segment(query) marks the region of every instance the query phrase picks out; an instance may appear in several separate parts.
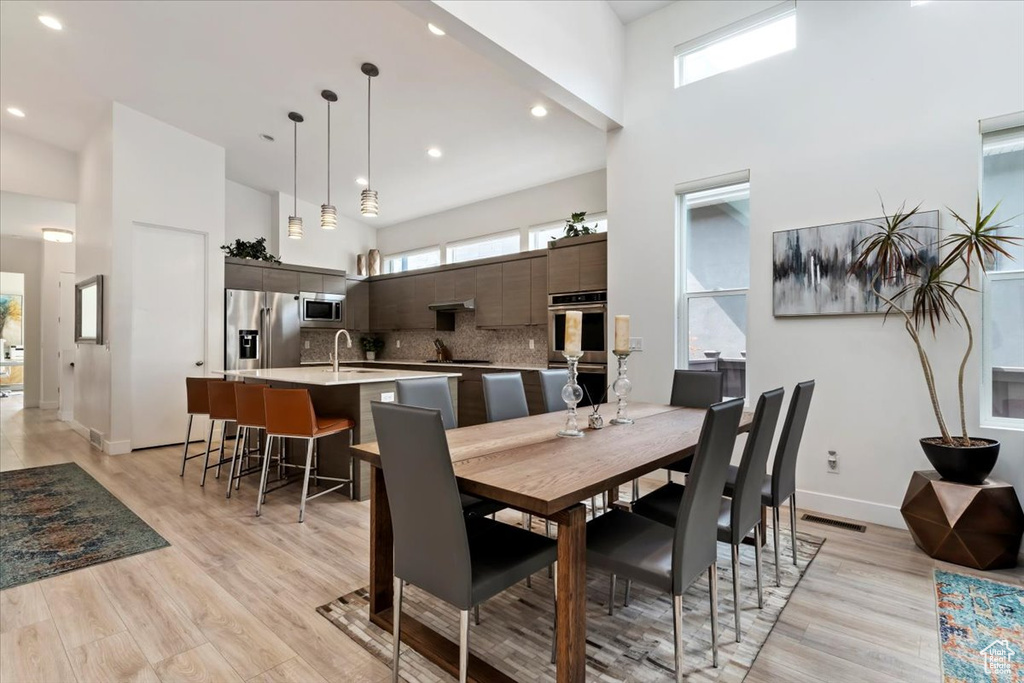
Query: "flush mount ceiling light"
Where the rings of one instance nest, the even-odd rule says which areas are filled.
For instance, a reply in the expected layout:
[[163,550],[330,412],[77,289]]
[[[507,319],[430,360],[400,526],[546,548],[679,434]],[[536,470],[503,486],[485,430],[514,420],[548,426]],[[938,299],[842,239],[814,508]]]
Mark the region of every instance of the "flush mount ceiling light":
[[328,230],[334,230],[337,226],[337,208],[331,204],[330,197],[331,181],[330,177],[331,169],[331,103],[337,101],[338,97],[333,91],[327,90],[322,90],[321,95],[327,104],[327,200],[321,207],[321,228]]
[[63,28],[62,24],[59,20],[52,16],[48,15],[39,15],[38,20],[45,26],[53,30],[59,31]]
[[303,235],[303,225],[302,218],[298,216],[297,205],[297,125],[305,120],[301,114],[294,112],[289,112],[288,117],[293,123],[294,133],[293,142],[294,146],[293,202],[293,215],[289,216],[288,220],[287,237],[293,239],[301,239]]
[[372,79],[380,74],[377,66],[371,63],[364,63],[361,67],[362,73],[366,75],[368,87],[367,94],[367,174],[366,189],[361,191],[360,212],[364,217],[375,217],[379,215],[379,204],[377,192],[371,189],[371,100],[371,89]]
[[364,186],[368,185],[368,182],[366,178],[362,177],[359,177],[354,180],[357,185]]
[[24,118],[26,116],[24,111],[16,107],[8,107],[6,111],[13,116],[20,118]]
[[427,150],[428,155],[433,158],[441,158],[443,154],[440,148],[432,147]]
[[432,23],[428,23],[428,28],[430,32],[437,36],[442,36],[447,35],[445,31]]
[[536,105],[530,109],[532,116],[540,118],[544,117],[548,114],[548,110],[542,105]]
[[264,133],[262,133],[258,135],[260,139],[267,142],[274,142],[275,138],[271,135]]
[[43,240],[60,243],[72,243],[74,238],[74,233],[70,230],[55,228],[42,228]]

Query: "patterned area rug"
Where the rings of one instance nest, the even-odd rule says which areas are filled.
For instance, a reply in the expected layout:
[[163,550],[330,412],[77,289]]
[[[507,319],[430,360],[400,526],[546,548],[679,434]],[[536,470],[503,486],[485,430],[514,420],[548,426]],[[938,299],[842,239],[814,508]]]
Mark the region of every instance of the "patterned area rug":
[[938,607],[939,633],[943,679],[945,683],[1005,683],[1024,681],[1024,585],[1007,584],[960,573],[935,570],[934,574]]
[[[706,575],[685,592],[683,634],[687,680],[696,681],[742,682],[807,567],[825,540],[798,533],[799,568],[793,566],[788,534],[783,534],[782,557],[782,587],[775,587],[773,552],[770,539],[763,552],[764,609],[757,609],[754,551],[749,545],[741,549],[740,591],[743,643],[735,643],[734,620],[729,546],[719,543],[719,669],[712,666],[708,583]],[[629,607],[622,607],[624,581],[619,578],[615,616],[607,616],[608,575],[588,570],[587,605],[587,681],[653,683],[675,681],[671,598],[667,594],[633,583]],[[517,681],[555,682],[555,668],[550,662],[554,605],[551,579],[543,571],[532,578],[532,589],[521,583],[481,605],[481,624],[470,627],[471,651]],[[362,588],[319,608],[318,612],[388,666],[391,661],[391,635],[368,622],[368,591]],[[413,586],[406,587],[402,610],[458,643],[458,611]],[[440,669],[411,650],[403,649],[401,678],[417,682],[451,681]]]
[[0,590],[14,586],[89,566],[166,546],[167,542],[150,527],[76,464],[68,463],[6,472],[0,475]]

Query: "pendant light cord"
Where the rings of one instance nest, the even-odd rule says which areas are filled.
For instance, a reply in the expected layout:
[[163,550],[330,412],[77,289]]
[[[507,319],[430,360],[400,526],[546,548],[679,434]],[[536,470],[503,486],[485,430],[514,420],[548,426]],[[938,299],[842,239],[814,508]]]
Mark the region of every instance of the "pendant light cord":
[[327,100],[328,114],[327,139],[328,146],[327,163],[327,204],[330,205],[330,198],[331,184],[330,180],[331,176],[331,160],[330,162],[331,154],[331,101]]
[[297,122],[293,122],[293,130],[294,134],[293,139],[293,215],[298,216],[297,207]]
[[371,93],[372,77],[368,75],[367,121],[367,187],[369,190],[372,186],[371,179]]

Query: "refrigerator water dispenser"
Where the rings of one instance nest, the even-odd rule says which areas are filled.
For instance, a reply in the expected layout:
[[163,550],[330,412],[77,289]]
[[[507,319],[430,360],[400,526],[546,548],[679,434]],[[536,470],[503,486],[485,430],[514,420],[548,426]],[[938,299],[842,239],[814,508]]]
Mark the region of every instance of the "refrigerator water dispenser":
[[259,360],[259,331],[252,329],[242,329],[238,331],[238,358],[244,360]]

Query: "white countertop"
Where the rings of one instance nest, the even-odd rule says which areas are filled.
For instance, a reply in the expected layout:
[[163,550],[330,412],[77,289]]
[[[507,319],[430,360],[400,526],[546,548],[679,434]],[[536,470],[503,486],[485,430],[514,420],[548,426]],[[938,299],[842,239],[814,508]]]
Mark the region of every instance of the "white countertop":
[[229,376],[319,386],[328,386],[391,382],[396,380],[439,376],[446,377],[459,377],[460,373],[440,370],[435,372],[423,370],[351,369],[333,372],[330,367],[316,366],[227,371],[222,374]]
[[534,371],[547,369],[548,365],[531,365],[508,363],[435,363],[413,360],[390,360],[384,359],[371,361],[362,360],[340,361],[340,365],[363,364],[372,365],[376,364],[383,365],[404,365],[427,368],[461,368],[490,369],[497,371]]

